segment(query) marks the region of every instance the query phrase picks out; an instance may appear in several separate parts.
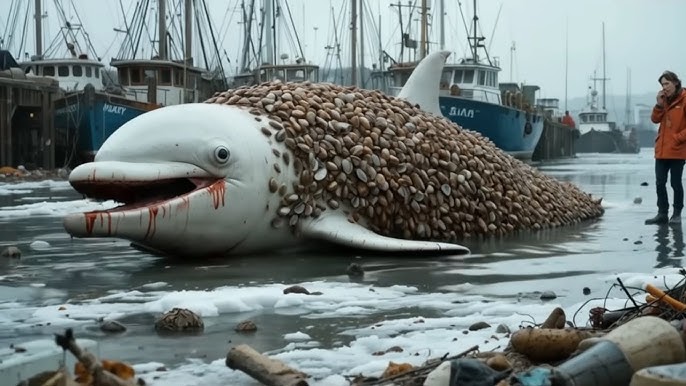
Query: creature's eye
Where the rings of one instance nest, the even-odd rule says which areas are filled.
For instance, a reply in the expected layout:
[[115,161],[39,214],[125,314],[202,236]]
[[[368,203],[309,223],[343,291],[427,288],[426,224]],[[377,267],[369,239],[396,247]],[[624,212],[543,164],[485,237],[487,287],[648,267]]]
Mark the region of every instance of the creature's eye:
[[230,152],[229,149],[224,146],[219,146],[215,149],[214,154],[214,156],[216,161],[221,164],[225,164],[229,160],[230,156]]

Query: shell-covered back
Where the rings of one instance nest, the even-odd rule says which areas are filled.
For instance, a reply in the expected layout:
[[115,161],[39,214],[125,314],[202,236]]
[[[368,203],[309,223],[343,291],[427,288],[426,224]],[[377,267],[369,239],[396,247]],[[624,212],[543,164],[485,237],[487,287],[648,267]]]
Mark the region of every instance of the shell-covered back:
[[264,133],[285,144],[292,152],[283,154],[285,161],[293,163],[299,181],[287,190],[279,189],[283,199],[277,215],[292,226],[304,217],[321,215],[321,211],[342,207],[351,209],[348,218],[352,221],[363,221],[373,230],[381,234],[412,239],[428,239],[452,241],[479,234],[502,235],[516,230],[554,227],[600,216],[603,212],[600,202],[571,184],[559,181],[508,155],[480,134],[462,128],[445,118],[430,114],[404,100],[388,96],[379,91],[340,86],[328,83],[290,83],[273,82],[219,92],[205,102],[243,106],[256,115],[266,115],[273,121],[261,128]]

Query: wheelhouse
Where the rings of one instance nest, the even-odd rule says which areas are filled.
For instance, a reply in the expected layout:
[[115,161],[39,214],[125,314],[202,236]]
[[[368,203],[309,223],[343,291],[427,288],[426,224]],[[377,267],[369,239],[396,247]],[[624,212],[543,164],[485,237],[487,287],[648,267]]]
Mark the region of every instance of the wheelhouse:
[[[166,105],[172,105],[184,103],[200,102],[205,99],[211,88],[211,81],[205,77],[205,70],[174,61],[160,60],[140,60],[112,60],[111,65],[116,68],[119,82],[124,89],[128,97],[137,101],[155,103]],[[153,83],[156,87],[155,100],[150,100],[149,87]]]
[[57,59],[36,59],[26,62],[20,64],[24,71],[35,76],[47,77],[52,78],[58,81],[61,88],[67,92],[83,90],[88,83],[93,84],[96,88],[100,88],[103,84],[102,79],[102,70],[105,66],[97,61],[89,59],[84,54],[77,58]]

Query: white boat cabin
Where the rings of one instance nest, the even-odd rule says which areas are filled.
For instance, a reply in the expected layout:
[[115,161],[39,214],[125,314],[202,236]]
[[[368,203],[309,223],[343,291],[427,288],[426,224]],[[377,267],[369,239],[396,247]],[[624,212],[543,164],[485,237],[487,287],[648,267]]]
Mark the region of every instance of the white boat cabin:
[[278,80],[282,82],[303,82],[307,81],[315,83],[319,81],[319,66],[314,64],[296,63],[292,64],[283,64],[279,65],[263,64],[255,70],[251,72],[237,75],[233,77],[232,87],[246,86]]
[[[205,70],[191,66],[186,66],[182,63],[166,60],[155,60],[134,59],[132,60],[112,60],[110,64],[117,69],[119,83],[124,89],[127,98],[138,101],[148,103],[152,102],[163,105],[175,105],[185,103],[201,102],[205,99],[204,92],[210,85],[210,80],[203,77]],[[148,99],[149,78],[155,79],[156,89],[155,102]]]
[[597,97],[598,93],[595,89],[590,92],[590,97],[585,108],[579,113],[578,129],[582,135],[592,130],[599,131],[610,131],[616,129],[616,123],[614,122],[608,121],[608,113],[606,109],[600,108],[598,106],[598,102]]
[[[496,61],[494,66],[480,63],[476,63],[470,59],[463,59],[458,63],[451,64],[445,63],[440,82],[440,95],[445,96],[447,95],[497,104],[501,104],[501,92],[499,88],[498,77],[499,68]],[[397,95],[405,84],[409,78],[416,65],[414,63],[410,65],[400,64],[392,66],[389,69],[393,75],[393,85],[390,90],[391,95]]]
[[60,88],[68,92],[83,90],[88,83],[92,84],[97,90],[103,87],[102,74],[103,64],[94,60],[88,59],[86,55],[82,55],[79,57],[60,59],[36,59],[19,64],[28,73],[35,76],[49,77],[58,80]]

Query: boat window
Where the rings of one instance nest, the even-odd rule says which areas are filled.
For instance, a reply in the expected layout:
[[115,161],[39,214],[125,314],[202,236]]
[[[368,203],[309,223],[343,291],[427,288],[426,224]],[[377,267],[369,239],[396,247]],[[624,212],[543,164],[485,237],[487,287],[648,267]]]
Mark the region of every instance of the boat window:
[[453,76],[453,74],[452,70],[444,70],[442,73],[440,81],[440,89],[447,89],[449,88],[451,84],[451,80]]
[[130,84],[133,85],[138,85],[143,84],[142,74],[141,73],[141,69],[139,68],[131,68],[130,71]]
[[480,71],[478,71],[478,84],[481,85],[485,85],[486,83],[486,72],[482,70]]
[[183,74],[181,69],[176,68],[175,67],[173,71],[174,77],[174,85],[178,86],[182,86],[183,84]]
[[463,70],[455,70],[454,73],[453,82],[456,83],[462,83]]
[[89,66],[85,66],[85,76],[88,77],[92,77],[92,68]]
[[318,73],[318,68],[308,68],[307,71],[308,75],[307,76],[308,80],[315,82],[318,81],[319,78]]
[[301,69],[289,69],[291,70],[287,70],[287,81],[297,82],[304,81],[305,79],[305,74],[303,70]]
[[100,68],[96,67],[95,66],[94,71],[95,78],[99,78],[100,76],[100,70],[101,72]]
[[197,77],[195,73],[190,72],[186,71],[186,82],[185,87],[190,89],[194,89],[196,87],[196,83]]
[[171,68],[161,68],[160,71],[160,77],[159,84],[162,85],[171,85],[172,83],[172,73]]
[[65,65],[61,66],[58,66],[58,76],[63,77],[69,76],[69,67]]
[[157,77],[156,71],[153,69],[147,68],[143,70],[144,72],[144,80],[148,78],[151,78],[156,79]]
[[43,67],[42,68],[42,75],[45,76],[55,76],[55,67],[53,66],[45,66]]
[[129,85],[129,73],[128,68],[119,68],[118,71],[118,75],[119,83],[122,85]]
[[74,65],[72,68],[72,75],[78,77],[84,76],[83,75],[83,69],[81,65]]
[[474,70],[465,70],[464,73],[463,83],[468,84],[472,83],[474,79]]

